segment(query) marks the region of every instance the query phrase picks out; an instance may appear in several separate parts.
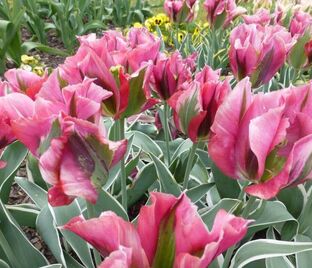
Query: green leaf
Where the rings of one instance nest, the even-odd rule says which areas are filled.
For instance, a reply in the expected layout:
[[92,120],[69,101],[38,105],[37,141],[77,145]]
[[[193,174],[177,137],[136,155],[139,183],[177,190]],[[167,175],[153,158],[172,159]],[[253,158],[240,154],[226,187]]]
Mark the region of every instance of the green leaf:
[[37,49],[43,52],[45,52],[49,54],[61,56],[66,57],[70,55],[66,52],[56,48],[52,47],[36,42],[26,41],[28,42],[24,42],[21,47],[22,47],[23,53],[28,53],[30,50]]
[[180,143],[180,144],[174,153],[171,160],[172,162],[184,152],[189,151],[190,148],[192,147],[193,143],[190,139],[187,139]]
[[195,203],[201,199],[211,188],[214,184],[212,183],[205,183],[207,184],[202,184],[192,188],[186,191],[186,195],[190,198],[193,203]]
[[303,208],[304,200],[304,189],[300,190],[301,186],[296,186],[298,187],[294,187],[286,188],[281,191],[280,192],[277,197],[281,202],[283,202],[289,212],[296,218],[298,218]]
[[2,202],[7,203],[9,196],[14,177],[18,169],[25,158],[27,154],[28,151],[24,145],[19,142],[14,142],[14,143],[8,146],[7,147],[4,152],[1,158],[1,160],[7,162],[6,168],[0,169],[0,195]]
[[[312,256],[311,252],[302,252],[297,254],[296,255],[296,267],[301,268],[310,268],[311,266],[312,260]],[[312,241],[312,240],[310,237],[303,235],[299,234],[295,237],[295,241],[298,242],[307,242],[311,243]]]
[[238,249],[231,262],[230,268],[242,268],[247,264],[252,262],[256,260],[268,258],[284,256],[310,251],[312,250],[312,243],[304,243],[296,242],[280,241],[268,239],[260,239],[258,240],[250,241],[245,244]]
[[[283,267],[288,268],[295,268],[288,258],[284,256],[280,257],[265,258],[266,267],[267,268]],[[273,226],[272,228],[271,226],[267,231],[266,239],[276,239]]]
[[241,189],[237,181],[238,180],[232,179],[230,178],[225,175],[217,168],[215,164],[212,164],[211,167],[214,178],[215,183],[221,198],[236,198],[239,196]]
[[4,251],[9,261],[11,266],[15,268],[24,268],[27,262],[28,267],[39,267],[48,264],[47,260],[44,257],[28,240],[27,238],[10,214],[8,212],[1,201],[0,202],[0,246]]
[[40,267],[41,268],[62,268],[62,265],[60,264],[53,264],[49,265]]
[[[296,220],[287,210],[284,204],[279,201],[267,201],[263,200],[258,208],[251,214],[249,218],[256,220],[250,224],[248,230],[247,237],[250,236],[259,231],[267,228],[274,225],[291,221],[298,226]],[[259,204],[257,202],[257,207]]]
[[24,204],[18,204],[16,205],[7,205],[6,207],[7,209],[11,214],[20,226],[27,226],[33,228],[37,227],[35,223],[39,212],[35,207],[27,206]]
[[293,67],[297,69],[299,69],[304,65],[306,60],[306,56],[304,51],[304,47],[307,42],[311,39],[311,35],[308,30],[303,36],[298,39],[296,43],[292,48],[289,55],[290,62]]
[[217,213],[220,209],[223,209],[229,212],[229,211],[233,212],[241,203],[241,201],[237,199],[229,199],[225,198],[221,200],[217,203],[217,204],[207,210],[201,211],[200,210],[201,217],[205,224],[208,226],[209,230],[212,228],[215,217]]
[[45,207],[46,206],[48,201],[47,198],[47,192],[35,184],[31,182],[26,179],[22,178],[15,178],[16,183],[21,187],[32,200],[36,205],[37,207],[41,209]]
[[45,190],[47,190],[47,185],[45,181],[43,179],[41,173],[39,169],[39,161],[31,154],[29,154],[27,158],[27,171],[28,179],[34,182],[39,186]]
[[152,163],[148,163],[150,164],[145,165],[139,172],[136,179],[131,187],[127,189],[128,205],[130,207],[134,204],[146,193],[148,189],[157,179],[157,175],[155,167],[156,166]]
[[155,142],[149,137],[141,132],[136,131],[126,132],[126,138],[129,138],[132,134],[133,136],[133,145],[141,149],[146,153],[151,153],[158,157],[162,156],[162,151],[160,147],[158,146],[156,142]]
[[41,211],[37,219],[36,226],[37,226],[37,230],[40,235],[47,245],[53,254],[57,261],[63,264],[65,268],[67,267],[65,259],[63,253],[62,246],[61,246],[59,234],[57,230],[52,216],[49,210],[48,205],[46,205]]
[[[65,230],[61,230],[62,234],[66,240],[71,246],[84,265],[88,268],[94,267],[89,248],[86,242],[76,235],[70,232]],[[76,216],[81,215],[81,211],[79,207],[78,203],[75,199],[71,204],[67,206],[57,207],[49,207],[54,220],[58,227],[65,225],[69,220]]]
[[0,268],[10,268],[10,266],[4,261],[0,259]]
[[96,214],[97,218],[103,211],[111,211],[115,212],[118,216],[122,217],[124,220],[129,221],[128,216],[126,212],[121,205],[112,195],[107,192],[103,190],[100,190],[99,193],[98,199],[94,207],[95,207]]
[[179,186],[175,180],[173,176],[169,170],[163,162],[158,159],[153,153],[149,154],[155,166],[158,178],[161,182],[162,188],[165,193],[169,193],[174,195],[178,197],[181,193]]

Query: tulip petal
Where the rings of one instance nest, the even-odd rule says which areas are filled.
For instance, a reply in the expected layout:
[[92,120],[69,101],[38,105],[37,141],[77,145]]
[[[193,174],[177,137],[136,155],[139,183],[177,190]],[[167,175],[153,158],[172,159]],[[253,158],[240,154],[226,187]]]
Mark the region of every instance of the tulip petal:
[[232,92],[228,95],[220,106],[216,114],[214,122],[211,128],[212,132],[211,138],[208,144],[208,151],[210,156],[219,168],[228,176],[236,178],[235,146],[240,125],[240,122],[243,116],[251,102],[252,97],[251,94],[251,85],[247,77],[245,79],[239,82]]
[[137,267],[148,268],[149,266],[144,251],[141,246],[139,235],[131,223],[125,221],[114,213],[108,211],[102,213],[99,218],[85,220],[81,217],[76,217],[69,221],[63,228],[64,229],[75,233],[95,247],[103,256],[120,249],[120,246],[127,248],[132,249],[132,263],[133,267]]

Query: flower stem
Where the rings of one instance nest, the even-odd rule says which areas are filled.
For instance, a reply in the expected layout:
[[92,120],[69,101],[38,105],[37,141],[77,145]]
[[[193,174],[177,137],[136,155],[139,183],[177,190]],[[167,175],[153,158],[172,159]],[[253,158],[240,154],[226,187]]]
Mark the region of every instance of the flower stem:
[[[252,196],[251,195],[247,202],[241,215],[244,218],[248,218],[249,214],[250,216],[251,209],[254,204],[256,200],[256,197]],[[226,253],[222,267],[223,268],[228,268],[234,251],[236,247],[236,245],[234,245],[228,249]],[[244,191],[244,189],[241,190]]]
[[[87,201],[86,200],[87,210],[88,218],[90,219],[96,217],[96,215],[94,205]],[[98,251],[94,248],[93,247],[93,252],[96,265],[96,266],[100,265],[101,261],[101,257]]]
[[183,190],[187,189],[188,184],[190,175],[193,165],[193,163],[196,151],[198,144],[196,141],[192,146],[190,151],[187,163],[186,170],[184,177],[183,184]]
[[166,146],[167,161],[168,167],[169,167],[171,163],[170,154],[170,150],[169,143],[171,139],[169,124],[168,120],[169,118],[169,107],[166,101],[164,103],[164,115],[163,126],[165,138]]
[[[127,210],[127,186],[126,181],[127,177],[126,176],[125,163],[125,159],[124,155],[121,159],[120,165],[121,179],[121,183],[122,201],[122,205],[125,210],[126,212]],[[125,138],[125,124],[124,119],[120,119],[119,122],[119,140],[121,140]]]

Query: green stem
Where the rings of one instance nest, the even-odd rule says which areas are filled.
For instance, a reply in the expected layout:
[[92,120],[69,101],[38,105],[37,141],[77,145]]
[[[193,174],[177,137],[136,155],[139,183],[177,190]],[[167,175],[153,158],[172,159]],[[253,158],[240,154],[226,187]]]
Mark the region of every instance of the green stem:
[[[90,219],[96,217],[96,214],[95,210],[94,205],[87,201],[86,200],[87,209],[88,219]],[[94,248],[93,247],[93,252],[96,265],[96,266],[100,265],[101,261],[102,263],[101,256],[98,251]]]
[[[247,202],[241,215],[241,217],[245,218],[249,218],[248,217],[251,211],[251,209],[256,200],[256,197],[252,196],[251,195]],[[234,251],[236,247],[236,245],[234,245],[228,249],[226,253],[222,267],[223,268],[228,268]],[[241,190],[244,191],[244,189]]]
[[193,163],[196,151],[198,144],[196,141],[192,146],[190,151],[187,163],[186,170],[183,182],[183,190],[187,189],[188,184],[190,175],[193,165]]
[[[125,210],[126,212],[127,210],[127,188],[126,179],[127,179],[126,175],[125,164],[125,160],[124,155],[121,160],[121,165],[120,169],[121,173],[121,183],[122,201],[122,205]],[[124,119],[120,119],[119,124],[119,140],[121,140],[125,138],[125,127],[124,129],[125,124]]]
[[165,138],[166,146],[166,150],[168,166],[169,167],[171,163],[170,154],[170,150],[169,143],[171,139],[170,130],[168,122],[169,114],[169,107],[166,101],[164,103],[164,115],[163,126]]

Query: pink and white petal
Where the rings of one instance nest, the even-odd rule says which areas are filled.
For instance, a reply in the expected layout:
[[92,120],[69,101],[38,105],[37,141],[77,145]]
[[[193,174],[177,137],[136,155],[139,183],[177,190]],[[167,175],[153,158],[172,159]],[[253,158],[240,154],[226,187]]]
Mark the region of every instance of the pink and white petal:
[[235,148],[240,127],[240,122],[250,104],[252,99],[251,92],[251,85],[248,78],[246,78],[239,82],[232,92],[231,91],[220,106],[216,114],[214,122],[211,128],[212,134],[211,138],[208,144],[208,151],[211,158],[216,164],[226,175],[234,177],[236,176]]
[[39,161],[39,165],[40,171],[44,180],[50,184],[52,185],[56,185],[60,183],[60,168],[62,160],[62,156],[64,149],[66,141],[67,140],[63,137],[61,138],[53,139],[49,147],[45,153],[40,157]]
[[109,256],[105,258],[105,260],[97,267],[100,268],[131,268],[132,262],[132,249],[123,247],[120,247],[120,249],[112,252]]
[[105,256],[121,248],[120,246],[132,249],[132,263],[134,267],[148,267],[148,262],[140,241],[139,235],[132,224],[124,220],[111,211],[106,211],[101,214],[99,218],[96,218],[85,220],[81,217],[76,217],[69,221],[63,228],[64,229],[75,233],[92,245],[104,256]]
[[283,141],[286,137],[286,130],[289,126],[289,122],[286,118],[282,118],[283,116],[283,106],[278,108],[272,109],[262,115],[255,118],[250,121],[249,128],[249,142],[250,148],[255,155],[257,159],[258,165],[257,178],[261,178],[264,172],[265,168],[265,164],[268,154],[273,150],[275,146]]
[[197,206],[193,205],[189,198],[183,193],[175,210],[175,224],[174,231],[175,235],[176,247],[176,257],[181,253],[190,253],[199,252],[204,249],[210,238],[209,232],[206,226],[200,217],[197,211]]
[[[97,200],[98,194],[97,190],[93,184],[91,178],[92,174],[89,169],[94,169],[94,163],[92,159],[85,159],[81,160],[76,158],[84,157],[80,154],[78,155],[69,149],[70,145],[68,143],[63,149],[61,161],[60,166],[58,170],[60,183],[65,194],[71,196],[81,197],[90,202],[95,204]],[[78,161],[82,161],[79,163]]]

